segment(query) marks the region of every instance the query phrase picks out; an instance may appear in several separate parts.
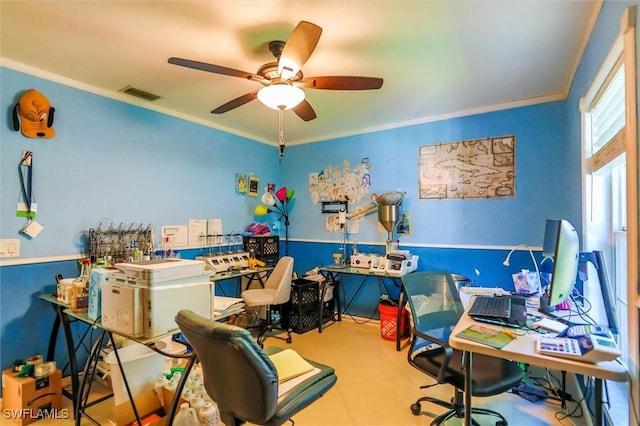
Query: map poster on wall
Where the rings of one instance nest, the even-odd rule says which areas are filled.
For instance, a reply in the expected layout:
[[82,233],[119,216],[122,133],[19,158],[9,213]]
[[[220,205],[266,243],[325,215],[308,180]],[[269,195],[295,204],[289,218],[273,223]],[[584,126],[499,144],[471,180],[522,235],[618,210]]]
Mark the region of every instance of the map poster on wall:
[[432,145],[424,145],[419,147],[419,189],[420,199],[453,199],[476,198],[515,198],[515,136],[492,137]]

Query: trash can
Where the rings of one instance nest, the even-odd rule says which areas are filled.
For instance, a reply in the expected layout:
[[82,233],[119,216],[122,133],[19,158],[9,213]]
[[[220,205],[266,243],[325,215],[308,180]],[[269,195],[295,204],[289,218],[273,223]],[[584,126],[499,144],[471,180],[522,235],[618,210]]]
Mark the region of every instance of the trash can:
[[[134,397],[145,391],[153,390],[155,381],[162,372],[164,365],[164,356],[141,344],[136,343],[131,345],[118,349],[118,354],[125,373],[127,382]],[[110,352],[106,360],[109,367],[114,396],[114,402],[116,405],[129,400],[120,369],[114,352]],[[160,350],[164,350],[166,345],[161,341],[156,343]]]
[[[380,331],[382,339],[390,341],[396,341],[397,337],[398,303],[386,297],[380,299],[378,307],[380,315]],[[403,336],[407,333],[407,326],[408,314],[405,308],[403,306],[400,324],[400,335]]]

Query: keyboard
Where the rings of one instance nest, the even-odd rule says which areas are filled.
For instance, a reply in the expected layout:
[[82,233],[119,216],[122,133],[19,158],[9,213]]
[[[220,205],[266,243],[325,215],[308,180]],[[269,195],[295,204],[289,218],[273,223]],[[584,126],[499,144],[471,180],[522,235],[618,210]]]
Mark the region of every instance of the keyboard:
[[472,317],[483,317],[507,319],[511,317],[511,297],[505,297],[481,296],[476,296],[471,307],[467,313]]

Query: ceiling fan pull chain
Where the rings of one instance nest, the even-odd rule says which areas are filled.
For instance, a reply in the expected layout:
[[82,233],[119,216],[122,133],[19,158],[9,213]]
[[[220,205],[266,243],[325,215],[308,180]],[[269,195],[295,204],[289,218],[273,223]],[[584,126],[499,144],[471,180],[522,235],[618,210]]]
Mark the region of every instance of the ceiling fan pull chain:
[[284,154],[285,143],[284,134],[284,107],[283,109],[282,107],[278,109],[278,117],[279,139],[279,148],[280,156],[281,158]]

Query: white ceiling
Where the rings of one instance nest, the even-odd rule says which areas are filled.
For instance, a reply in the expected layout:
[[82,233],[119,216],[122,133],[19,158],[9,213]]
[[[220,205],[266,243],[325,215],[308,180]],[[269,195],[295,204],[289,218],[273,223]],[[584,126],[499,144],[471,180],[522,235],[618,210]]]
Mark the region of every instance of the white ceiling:
[[[305,90],[306,96],[318,117],[306,123],[290,111],[285,112],[285,137],[289,145],[521,105],[565,98],[602,2],[598,0],[388,0],[303,0],[115,1],[0,1],[2,65],[165,112],[264,142],[277,144],[277,113],[256,100],[219,116],[209,111],[239,96],[263,86],[256,82],[167,64],[168,57],[177,56],[255,73],[261,65],[274,59],[266,47],[269,40],[286,40],[299,20],[311,21],[324,29],[316,49],[302,69],[305,76],[345,75],[383,77],[382,89],[362,91]],[[118,92],[127,85],[162,96],[153,104]]]

